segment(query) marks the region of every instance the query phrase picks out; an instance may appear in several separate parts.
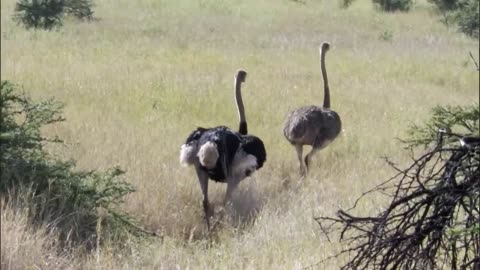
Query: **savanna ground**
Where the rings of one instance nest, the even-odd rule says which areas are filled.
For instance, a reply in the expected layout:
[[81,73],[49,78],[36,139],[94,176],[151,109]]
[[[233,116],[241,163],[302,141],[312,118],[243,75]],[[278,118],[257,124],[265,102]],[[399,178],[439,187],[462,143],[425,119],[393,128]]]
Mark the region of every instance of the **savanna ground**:
[[[349,9],[341,9],[338,1],[307,1],[303,4],[292,1],[213,1],[97,0],[94,9],[97,20],[89,23],[69,21],[58,31],[27,31],[11,21],[15,0],[1,0],[1,78],[23,86],[25,92],[36,100],[52,97],[65,103],[64,115],[67,121],[45,129],[45,135],[57,135],[66,141],[66,145],[49,148],[52,152],[78,161],[78,167],[86,169],[104,169],[118,165],[127,171],[125,178],[138,189],[127,198],[124,209],[136,217],[146,229],[157,232],[161,237],[139,243],[134,241],[120,253],[107,244],[101,249],[90,253],[79,250],[72,254],[55,252],[55,234],[29,228],[23,214],[6,207],[2,213],[2,269],[107,269],[300,269],[313,265],[315,269],[335,269],[343,262],[339,260],[316,264],[339,249],[340,245],[327,242],[313,216],[334,214],[338,207],[349,207],[360,194],[393,174],[381,157],[386,156],[401,164],[409,159],[397,138],[405,136],[407,127],[428,118],[428,112],[435,105],[469,105],[479,100],[479,78],[468,55],[470,50],[478,60],[478,42],[444,26],[427,1],[418,1],[410,13],[383,14],[375,10],[369,0],[357,0]],[[197,126],[227,125],[236,128],[238,122],[233,97],[233,78],[237,68],[245,68],[249,74],[243,88],[249,131],[264,140],[268,154],[266,165],[251,178],[243,181],[223,222],[210,237],[205,232],[200,188],[193,169],[180,167],[178,160],[179,148],[189,133]],[[288,111],[301,105],[322,104],[323,91],[317,46],[327,40],[333,46],[327,57],[333,109],[339,113],[343,122],[343,132],[336,141],[317,155],[308,179],[299,180],[295,151],[282,136],[282,124]],[[225,185],[209,182],[212,202],[218,207],[223,197]],[[358,209],[370,214],[380,208],[382,199],[373,198]]]

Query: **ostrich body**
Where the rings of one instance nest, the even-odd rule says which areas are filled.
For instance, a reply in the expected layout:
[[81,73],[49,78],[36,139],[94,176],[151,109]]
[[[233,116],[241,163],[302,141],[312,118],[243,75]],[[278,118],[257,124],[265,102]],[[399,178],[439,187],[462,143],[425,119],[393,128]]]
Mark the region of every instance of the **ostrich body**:
[[[302,107],[291,112],[287,117],[284,127],[284,134],[287,140],[296,148],[300,169],[300,174],[304,177],[308,172],[310,160],[314,154],[328,145],[338,136],[341,130],[341,121],[339,115],[334,111],[330,109],[330,95],[327,74],[325,64],[325,56],[330,47],[329,43],[323,43],[320,49],[321,67],[324,84],[324,100],[323,107],[313,106]],[[312,146],[311,152],[305,156],[305,167],[303,161],[303,145],[308,145]]]
[[218,182],[227,183],[227,189],[224,202],[226,204],[240,181],[251,175],[254,172],[262,167],[266,159],[266,151],[263,143],[258,137],[251,135],[247,135],[247,126],[243,104],[241,96],[241,83],[245,81],[246,75],[245,71],[239,70],[235,79],[235,93],[239,118],[239,132],[236,132],[229,128],[224,126],[219,126],[212,128],[204,128],[200,127],[191,133],[181,148],[180,155],[180,162],[184,165],[194,165],[200,184],[203,195],[203,204],[208,230],[210,226],[209,218],[214,214],[211,210],[208,198],[208,185],[209,179]]

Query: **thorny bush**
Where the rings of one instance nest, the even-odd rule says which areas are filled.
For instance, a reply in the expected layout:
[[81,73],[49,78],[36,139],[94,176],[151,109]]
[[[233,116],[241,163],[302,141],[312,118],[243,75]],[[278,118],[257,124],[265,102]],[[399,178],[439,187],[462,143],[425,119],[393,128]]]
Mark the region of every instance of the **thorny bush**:
[[[339,210],[336,217],[323,216],[315,219],[329,240],[332,233],[337,232],[340,239],[346,244],[346,248],[330,258],[348,254],[348,259],[341,269],[480,269],[480,153],[479,114],[478,104],[472,107],[463,108],[459,107],[436,108],[432,120],[424,127],[415,126],[410,134],[414,137],[406,141],[411,145],[431,145],[428,151],[417,157],[411,152],[412,164],[404,169],[389,161],[389,165],[395,169],[398,174],[363,194],[349,210]],[[390,203],[373,216],[357,216],[352,214],[361,200],[373,193],[382,196],[388,196]],[[451,131],[460,129],[464,132],[461,136]],[[438,130],[441,125],[446,128]]]

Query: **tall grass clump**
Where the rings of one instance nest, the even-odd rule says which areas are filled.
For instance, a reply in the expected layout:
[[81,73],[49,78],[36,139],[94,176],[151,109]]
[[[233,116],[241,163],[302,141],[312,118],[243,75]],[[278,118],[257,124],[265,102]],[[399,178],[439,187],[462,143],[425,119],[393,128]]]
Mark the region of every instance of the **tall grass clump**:
[[8,204],[3,200],[0,201],[2,209],[1,214],[1,269],[8,270],[39,269],[71,269],[72,267],[74,254],[70,252],[63,252],[58,249],[56,238],[58,239],[55,231],[48,231],[46,227],[33,228],[29,221],[27,209],[15,209],[11,200]]
[[37,28],[49,30],[55,27],[61,26],[65,15],[70,15],[79,19],[92,19],[93,15],[92,4],[91,0],[19,0],[16,4],[15,9],[14,20],[23,25],[28,29],[31,28]]
[[62,161],[52,156],[43,149],[46,143],[62,143],[59,138],[44,138],[41,133],[41,128],[65,120],[60,114],[62,105],[53,100],[49,100],[37,103],[17,93],[14,85],[7,81],[1,81],[0,102],[1,113],[0,122],[0,195],[7,201],[16,203],[15,207],[28,209],[28,216],[31,223],[38,225],[47,225],[57,230],[61,241],[65,243],[81,243],[91,248],[101,243],[101,236],[113,241],[118,240],[130,233],[139,233],[129,216],[120,210],[119,206],[123,201],[126,195],[134,191],[132,185],[123,180],[121,176],[124,172],[118,168],[110,169],[104,172],[75,170],[75,161]]

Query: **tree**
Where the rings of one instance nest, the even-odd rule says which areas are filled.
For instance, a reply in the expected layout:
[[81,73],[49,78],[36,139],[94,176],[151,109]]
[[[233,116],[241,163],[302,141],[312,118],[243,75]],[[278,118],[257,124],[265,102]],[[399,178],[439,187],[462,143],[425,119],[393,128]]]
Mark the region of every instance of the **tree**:
[[91,0],[19,0],[16,4],[15,9],[14,18],[18,23],[22,24],[27,28],[39,28],[48,30],[62,25],[63,18],[65,14],[70,15],[83,20],[89,20],[93,18],[92,4]]

